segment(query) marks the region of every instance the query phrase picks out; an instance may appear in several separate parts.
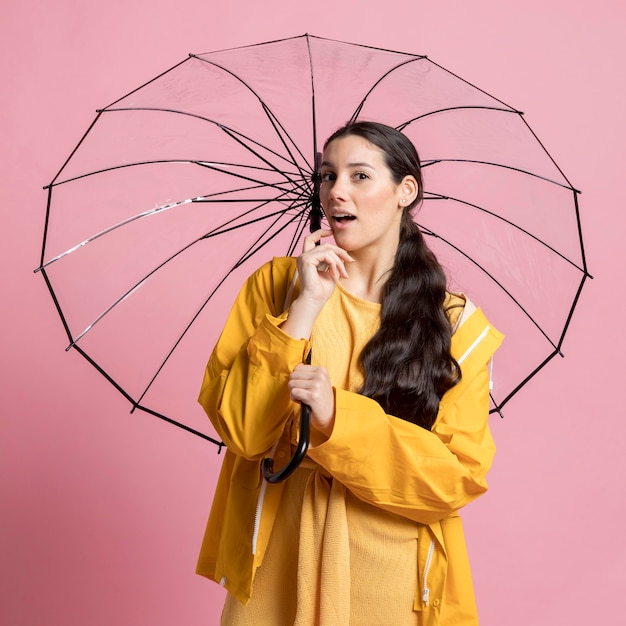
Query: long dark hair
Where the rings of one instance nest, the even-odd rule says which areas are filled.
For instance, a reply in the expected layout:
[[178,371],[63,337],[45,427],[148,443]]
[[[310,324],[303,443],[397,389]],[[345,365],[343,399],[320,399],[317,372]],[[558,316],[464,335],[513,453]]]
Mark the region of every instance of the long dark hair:
[[381,326],[361,352],[360,359],[364,374],[364,383],[360,393],[377,401],[386,412],[430,430],[437,416],[440,401],[445,392],[459,382],[461,376],[460,367],[450,353],[452,328],[444,306],[446,295],[446,276],[435,256],[428,247],[421,232],[412,217],[412,211],[424,199],[420,160],[414,145],[404,134],[391,127],[376,122],[351,122],[338,130],[325,141],[324,149],[333,140],[352,135],[359,136],[380,149],[396,184],[400,184],[407,175],[415,177],[419,186],[417,198],[403,210],[400,231],[400,239],[393,266],[388,275],[382,294]]

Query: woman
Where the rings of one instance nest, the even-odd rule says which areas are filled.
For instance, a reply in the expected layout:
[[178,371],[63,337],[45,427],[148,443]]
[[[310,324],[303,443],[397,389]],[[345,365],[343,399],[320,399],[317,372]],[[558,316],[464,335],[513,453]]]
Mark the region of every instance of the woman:
[[[489,379],[488,364],[502,337],[466,298],[446,292],[445,276],[410,215],[422,198],[420,163],[414,147],[402,133],[379,123],[351,123],[331,135],[324,148],[320,197],[329,228],[309,235],[301,257],[275,259],[256,272],[243,287],[206,369],[200,400],[227,448],[197,570],[228,589],[222,624],[377,625],[478,624],[459,509],[487,490],[485,478],[495,450],[488,426]],[[303,464],[286,482],[271,486],[262,479],[260,465],[264,457],[274,456],[276,466],[289,458],[296,436],[300,401],[311,406],[311,445]],[[322,242],[332,234],[335,243]],[[310,351],[311,365],[303,364]]]

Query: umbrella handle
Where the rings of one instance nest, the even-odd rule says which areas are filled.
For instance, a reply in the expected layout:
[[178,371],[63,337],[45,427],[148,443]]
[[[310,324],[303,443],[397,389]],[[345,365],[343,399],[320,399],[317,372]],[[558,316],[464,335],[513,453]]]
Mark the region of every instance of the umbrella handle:
[[310,416],[311,408],[306,404],[301,404],[301,410],[298,445],[295,452],[291,459],[285,467],[277,472],[273,473],[273,458],[264,458],[262,465],[263,474],[267,482],[274,484],[281,482],[288,478],[298,467],[304,458],[308,449],[310,436]]

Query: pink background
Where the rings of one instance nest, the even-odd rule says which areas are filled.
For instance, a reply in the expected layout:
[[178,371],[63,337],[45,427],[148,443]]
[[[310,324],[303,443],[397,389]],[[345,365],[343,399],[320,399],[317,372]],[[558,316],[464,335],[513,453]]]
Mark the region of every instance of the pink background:
[[491,477],[491,491],[465,513],[482,626],[617,624],[623,621],[625,489],[623,451],[626,415],[617,393],[624,379],[623,274],[624,207],[617,191],[625,173],[625,11],[620,0],[530,0],[517,4],[491,0],[348,2],[323,0],[309,5],[291,0],[228,3],[115,0],[96,4],[75,0],[4,0],[0,9],[2,162],[2,298],[0,478],[0,623],[10,625],[217,625],[223,591],[193,573],[220,459],[208,443],[144,415],[129,415],[127,403],[75,353],[64,353],[65,336],[42,279],[31,272],[38,263],[46,197],[41,187],[49,182],[93,118],[94,111],[192,53],[310,33],[326,37],[423,54],[520,109],[573,184],[582,190],[581,205],[589,267],[596,279],[587,284],[563,348],[567,358],[555,360],[492,424],[499,451]]

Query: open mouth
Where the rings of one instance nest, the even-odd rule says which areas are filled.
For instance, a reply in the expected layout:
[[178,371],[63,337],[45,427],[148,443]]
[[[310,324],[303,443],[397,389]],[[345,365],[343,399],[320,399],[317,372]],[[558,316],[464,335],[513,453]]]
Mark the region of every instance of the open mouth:
[[355,216],[349,215],[336,215],[332,218],[336,221],[340,223],[343,223],[355,220],[356,218]]

